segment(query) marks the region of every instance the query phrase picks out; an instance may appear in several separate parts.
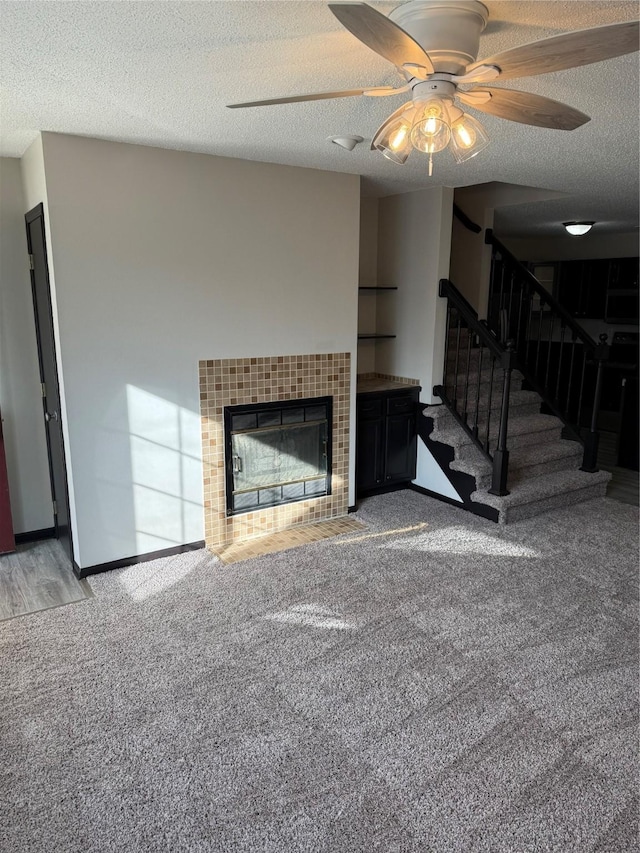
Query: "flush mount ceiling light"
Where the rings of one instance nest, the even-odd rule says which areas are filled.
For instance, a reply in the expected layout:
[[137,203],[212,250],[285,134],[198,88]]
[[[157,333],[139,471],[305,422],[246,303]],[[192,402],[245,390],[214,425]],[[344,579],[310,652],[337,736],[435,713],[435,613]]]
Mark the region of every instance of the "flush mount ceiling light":
[[562,223],[570,235],[577,236],[583,235],[589,232],[595,223],[594,221],[574,221]]
[[590,120],[589,116],[565,104],[535,94],[483,84],[568,69],[609,59],[636,51],[639,47],[640,23],[632,21],[566,33],[509,49],[477,62],[481,35],[489,18],[488,8],[477,0],[411,0],[394,9],[388,17],[364,3],[329,3],[328,8],[349,32],[372,50],[396,66],[404,85],[375,87],[292,96],[229,105],[232,109],[357,96],[385,97],[410,92],[411,100],[385,120],[373,137],[372,150],[378,150],[389,160],[403,165],[413,149],[428,154],[431,175],[433,154],[448,147],[458,164],[472,157],[488,145],[488,136],[478,121],[460,110],[454,101],[500,118],[538,127],[572,131]]

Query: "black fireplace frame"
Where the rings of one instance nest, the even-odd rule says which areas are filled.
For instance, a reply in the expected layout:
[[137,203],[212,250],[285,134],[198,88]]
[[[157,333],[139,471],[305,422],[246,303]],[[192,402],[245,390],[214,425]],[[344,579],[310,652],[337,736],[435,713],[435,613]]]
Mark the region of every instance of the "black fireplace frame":
[[[227,516],[235,516],[307,500],[327,497],[332,494],[333,396],[329,395],[314,398],[290,399],[228,406],[224,406],[224,437],[226,512]],[[325,405],[327,427],[326,446],[326,489],[320,494],[304,495],[246,508],[236,509],[233,504],[234,490],[232,432],[232,419],[236,416],[275,412],[279,410],[283,412],[295,409]],[[304,420],[282,424],[286,426],[294,426],[298,423],[305,424]],[[262,427],[256,426],[255,430],[259,431]]]

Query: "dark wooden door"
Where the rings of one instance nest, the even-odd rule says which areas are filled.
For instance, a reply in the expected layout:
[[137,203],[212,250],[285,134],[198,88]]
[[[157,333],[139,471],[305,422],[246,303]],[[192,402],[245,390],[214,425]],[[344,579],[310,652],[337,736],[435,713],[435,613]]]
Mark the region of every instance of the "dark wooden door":
[[0,554],[10,553],[15,551],[15,543],[12,520],[9,489],[2,425],[2,419],[0,414]]
[[378,487],[384,483],[383,434],[384,421],[381,417],[371,420],[363,420],[359,422],[357,430],[356,479],[358,491],[364,491]]
[[415,417],[413,413],[407,414],[391,415],[387,418],[385,456],[386,463],[385,474],[386,481],[390,482],[412,480],[415,476],[416,458],[415,435]]
[[27,240],[31,263],[31,278],[42,390],[43,412],[46,432],[54,516],[55,536],[59,539],[70,559],[72,559],[72,549],[67,479],[63,439],[52,307],[45,237],[44,214],[42,203],[26,215]]

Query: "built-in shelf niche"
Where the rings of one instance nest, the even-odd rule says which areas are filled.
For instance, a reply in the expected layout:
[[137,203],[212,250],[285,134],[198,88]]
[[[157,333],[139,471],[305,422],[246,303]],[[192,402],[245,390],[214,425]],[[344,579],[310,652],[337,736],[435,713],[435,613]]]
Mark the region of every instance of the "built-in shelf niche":
[[[370,341],[383,340],[387,340],[396,338],[395,334],[380,333],[372,331],[373,332],[363,332],[358,333],[358,340],[362,341],[366,340]],[[360,285],[358,291],[378,294],[379,293],[386,293],[399,290],[397,286]]]

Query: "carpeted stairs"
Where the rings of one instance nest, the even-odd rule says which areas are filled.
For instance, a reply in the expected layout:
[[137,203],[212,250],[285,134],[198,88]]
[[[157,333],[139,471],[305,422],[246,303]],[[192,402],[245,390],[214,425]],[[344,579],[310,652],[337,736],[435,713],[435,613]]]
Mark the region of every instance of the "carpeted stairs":
[[[611,475],[605,471],[589,473],[580,470],[583,449],[581,443],[561,438],[563,424],[556,416],[540,413],[541,400],[537,392],[522,390],[523,378],[521,373],[513,370],[511,383],[507,446],[510,454],[508,483],[509,495],[499,496],[490,494],[492,466],[444,405],[426,406],[422,415],[431,421],[426,429],[419,425],[418,431],[456,490],[462,495],[466,508],[504,524],[605,495]],[[495,447],[498,432],[502,389],[502,369],[494,367],[494,391],[489,401],[491,367],[482,363],[478,372],[479,349],[471,349],[468,355],[465,347],[456,364],[455,355],[450,353],[447,361],[446,386],[448,393],[453,394],[457,372],[457,394],[459,406],[467,411],[467,424],[473,426],[477,409],[480,435],[484,434],[488,417],[491,448]],[[465,402],[464,393],[468,357],[469,363],[469,381]]]

